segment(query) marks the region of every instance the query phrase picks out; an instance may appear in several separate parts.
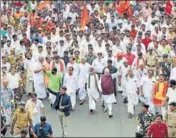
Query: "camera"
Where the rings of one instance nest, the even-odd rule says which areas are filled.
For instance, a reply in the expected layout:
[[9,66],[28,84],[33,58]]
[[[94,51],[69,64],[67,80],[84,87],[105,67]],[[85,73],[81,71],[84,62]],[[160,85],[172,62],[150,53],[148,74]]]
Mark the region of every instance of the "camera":
[[44,131],[42,125],[41,127],[40,125],[39,130],[41,134],[41,136],[44,136]]

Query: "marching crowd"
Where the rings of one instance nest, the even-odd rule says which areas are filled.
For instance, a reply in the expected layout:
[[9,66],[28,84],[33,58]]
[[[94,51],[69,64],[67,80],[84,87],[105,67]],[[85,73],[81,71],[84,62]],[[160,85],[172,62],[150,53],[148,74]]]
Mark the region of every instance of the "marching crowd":
[[[57,110],[62,128],[63,137],[67,137],[67,118],[70,114],[70,110],[76,111],[77,96],[79,99],[79,104],[83,105],[88,98],[88,102],[90,115],[93,115],[98,101],[102,103],[103,112],[108,112],[109,118],[113,118],[112,105],[117,103],[117,97],[122,94],[123,101],[127,106],[128,117],[133,119],[135,114],[138,114],[137,121],[137,125],[138,131],[135,136],[142,136],[146,134],[151,137],[176,137],[176,24],[176,2],[168,0],[166,1],[147,1],[143,0],[125,1],[65,1],[60,0],[52,1],[29,0],[13,1],[8,1],[4,0],[1,4],[1,91],[1,134],[5,135],[7,128],[11,129],[10,133],[16,137],[20,136],[25,137],[29,135],[32,137],[52,137],[53,133],[51,125],[46,122],[45,109],[43,102],[44,99],[49,99],[52,108]],[[142,102],[143,109],[142,113],[135,113],[135,106]]]

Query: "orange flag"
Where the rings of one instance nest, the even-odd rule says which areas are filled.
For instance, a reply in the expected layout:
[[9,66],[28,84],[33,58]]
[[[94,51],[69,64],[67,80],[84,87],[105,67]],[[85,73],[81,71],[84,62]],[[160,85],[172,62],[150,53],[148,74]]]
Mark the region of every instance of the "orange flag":
[[88,11],[86,3],[82,11],[81,18],[81,30],[83,30],[86,25],[87,25],[89,21],[89,18]]
[[39,10],[43,9],[44,8],[49,4],[52,2],[48,0],[46,1],[44,1],[40,2],[37,8]]
[[130,5],[130,2],[127,0],[123,1],[120,1],[119,3],[119,7],[118,5],[117,10],[119,16],[123,15],[126,11],[127,12],[128,9]]

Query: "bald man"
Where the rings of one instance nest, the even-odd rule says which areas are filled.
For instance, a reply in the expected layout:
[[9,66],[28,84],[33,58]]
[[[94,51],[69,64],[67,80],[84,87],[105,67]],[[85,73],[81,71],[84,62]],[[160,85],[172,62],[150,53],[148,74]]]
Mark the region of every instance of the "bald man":
[[114,88],[113,77],[110,73],[109,69],[107,68],[105,68],[104,73],[105,74],[101,76],[100,83],[101,85],[100,90],[102,94],[103,101],[105,102],[104,112],[106,112],[108,109],[109,118],[112,118],[113,117],[112,112],[112,103],[115,103],[116,101],[114,93]]

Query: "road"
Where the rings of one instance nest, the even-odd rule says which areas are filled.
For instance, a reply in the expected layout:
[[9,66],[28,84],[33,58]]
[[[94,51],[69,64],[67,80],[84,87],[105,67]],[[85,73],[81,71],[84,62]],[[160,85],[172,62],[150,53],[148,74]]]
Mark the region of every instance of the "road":
[[[101,107],[101,102],[98,102],[97,108],[96,112],[92,115],[89,115],[88,105],[87,101],[84,105],[79,105],[79,102],[77,105],[75,111],[71,113],[71,115],[68,120],[68,137],[133,137],[135,136],[136,128],[136,116],[139,112],[140,112],[140,105],[138,105],[136,109],[136,114],[134,118],[130,119],[128,117],[127,108],[126,104],[123,104],[123,99],[121,95],[122,94],[118,94],[117,99],[117,104],[113,104],[113,112],[114,118],[110,119],[107,113],[103,113],[103,111]],[[52,110],[51,108],[48,100],[44,100],[43,102],[45,106],[45,108],[47,120],[52,126],[54,134],[52,135],[55,137],[61,137],[62,135],[59,119],[56,111]],[[11,135],[6,135],[9,136]]]

